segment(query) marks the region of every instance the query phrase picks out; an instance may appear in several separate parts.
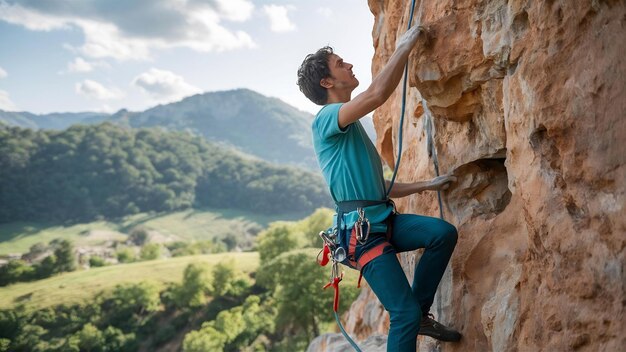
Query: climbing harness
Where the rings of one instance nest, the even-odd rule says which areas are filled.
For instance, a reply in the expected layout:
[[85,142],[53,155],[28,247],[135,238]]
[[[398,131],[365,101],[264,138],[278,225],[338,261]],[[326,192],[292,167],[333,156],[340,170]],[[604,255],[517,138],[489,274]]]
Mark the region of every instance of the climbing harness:
[[[361,269],[370,261],[382,254],[391,246],[389,241],[391,237],[392,225],[391,221],[393,214],[388,217],[387,224],[386,240],[365,251],[360,257],[356,260],[356,248],[358,244],[366,244],[370,233],[370,224],[365,215],[364,207],[392,203],[391,199],[382,201],[349,201],[337,203],[337,225],[333,231],[329,233],[322,230],[319,234],[323,242],[323,248],[318,254],[317,259],[318,265],[325,266],[332,261],[329,281],[322,289],[326,289],[332,286],[334,290],[333,309],[336,321],[342,333],[355,350],[361,352],[359,348],[346,332],[342,325],[338,315],[340,292],[339,284],[342,280],[344,275],[339,268],[340,263],[352,268],[359,270],[359,276],[357,287],[361,286],[362,274]],[[343,226],[342,218],[344,214],[356,210],[360,216],[350,231]]]
[[[343,249],[346,255],[340,263],[352,268],[360,271],[367,263],[383,253],[387,247],[391,246],[389,242],[391,238],[391,214],[387,221],[386,241],[366,250],[357,260],[356,255],[356,249],[358,245],[367,243],[370,231],[370,224],[365,214],[365,208],[378,205],[387,204],[393,206],[395,213],[395,204],[390,199],[385,200],[358,200],[337,202],[336,206],[337,214],[337,222],[334,234],[337,246]],[[359,217],[350,231],[343,223],[344,215],[356,210]],[[360,286],[361,275],[358,282]]]
[[[352,268],[358,269],[360,273],[357,286],[360,287],[362,276],[362,269],[367,263],[383,253],[389,244],[392,231],[391,227],[393,214],[395,213],[395,204],[388,198],[395,181],[402,153],[402,134],[406,103],[406,95],[408,75],[408,62],[406,63],[404,73],[401,112],[399,131],[399,140],[398,155],[392,178],[386,193],[385,200],[379,201],[358,200],[341,202],[337,202],[337,222],[334,234],[328,234],[323,231],[319,234],[325,245],[318,255],[318,263],[323,266],[327,265],[332,257],[332,266],[329,281],[323,288],[334,287],[334,294],[333,309],[336,322],[345,338],[357,352],[362,351],[345,330],[338,316],[339,294],[339,284],[343,278],[343,272],[339,273],[338,263],[342,263]],[[387,232],[385,241],[366,251],[356,260],[355,256],[357,242],[362,245],[368,242],[370,231],[370,221],[366,218],[364,207],[392,203],[394,211],[387,219]],[[357,210],[358,218],[354,225],[350,234],[343,227],[343,214]],[[415,0],[412,0],[411,5],[407,31],[411,28],[415,5]]]

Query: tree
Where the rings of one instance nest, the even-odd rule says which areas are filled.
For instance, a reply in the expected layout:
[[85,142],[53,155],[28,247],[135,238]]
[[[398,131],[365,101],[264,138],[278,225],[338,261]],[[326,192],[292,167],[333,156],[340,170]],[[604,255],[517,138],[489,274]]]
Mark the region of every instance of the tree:
[[18,351],[22,351],[43,352],[49,350],[48,344],[43,337],[49,332],[42,327],[37,325],[27,324],[21,330],[18,336],[12,341],[12,345],[11,347]]
[[144,245],[141,249],[140,254],[140,258],[143,260],[152,260],[159,259],[161,256],[161,245],[157,243],[149,243]]
[[39,279],[46,278],[52,276],[56,272],[57,268],[57,257],[53,254],[46,257],[42,262],[35,266],[35,276]]
[[149,234],[147,229],[145,227],[141,226],[137,226],[132,229],[128,239],[133,243],[138,246],[142,246],[147,242],[149,238]]
[[[263,275],[270,276],[264,280],[270,281],[277,310],[276,326],[278,330],[290,328],[304,333],[310,338],[319,335],[321,322],[331,322],[332,318],[333,293],[331,289],[323,291],[321,289],[328,281],[328,269],[318,265],[314,253],[304,249],[285,253],[262,266],[259,270],[259,276]],[[341,285],[340,310],[347,309],[358,293],[356,287]]]
[[107,296],[101,296],[102,301],[101,305],[103,314],[102,324],[107,325],[112,325],[126,331],[136,330],[137,326],[142,325],[145,320],[158,310],[161,304],[159,290],[155,283],[145,281],[135,284],[129,284],[117,285],[111,294]]
[[54,254],[56,257],[56,261],[55,272],[59,273],[62,272],[68,272],[76,270],[76,258],[73,246],[71,242],[65,239],[56,242],[56,247]]
[[223,351],[225,345],[228,338],[224,333],[218,331],[209,325],[200,330],[188,332],[185,336],[183,342],[183,352],[195,352],[218,351]]
[[213,288],[210,292],[212,296],[217,297],[229,296],[234,297],[242,295],[251,286],[241,271],[237,270],[233,260],[229,261],[223,261],[214,266],[212,271],[213,277]]
[[18,305],[15,309],[5,310],[0,310],[0,337],[9,339],[14,340],[29,319],[23,305]]
[[245,331],[246,328],[244,319],[241,311],[241,307],[237,307],[237,308],[229,310],[225,310],[220,312],[213,323],[213,327],[217,330],[225,334],[227,338],[226,342],[229,343],[235,340],[235,338]]
[[0,286],[6,286],[13,283],[21,281],[27,281],[33,279],[35,275],[35,269],[29,265],[25,261],[18,259],[13,259],[8,262],[5,266],[0,267]]
[[9,352],[9,348],[11,343],[11,340],[4,338],[0,338],[0,352]]
[[318,233],[323,230],[325,231],[332,226],[334,211],[328,208],[320,208],[304,219],[296,223],[295,228],[296,231],[301,233],[305,247],[322,248],[323,243]]
[[281,222],[271,223],[269,228],[261,233],[258,238],[258,250],[261,262],[263,263],[277,257],[282,254],[294,249],[299,248],[300,242],[301,242],[298,237],[291,229],[291,224]]
[[177,307],[182,308],[191,307],[189,308],[199,307],[205,304],[206,300],[205,294],[212,290],[212,283],[208,275],[208,270],[206,265],[191,263],[184,269],[182,285],[175,285],[172,290],[172,299]]
[[105,344],[105,340],[104,333],[99,330],[93,324],[89,323],[84,326],[82,330],[76,332],[74,336],[77,341],[77,345],[80,349],[80,351],[90,352],[94,352],[103,351],[103,347]]
[[238,338],[241,342],[241,346],[248,346],[253,341],[263,334],[269,334],[274,333],[276,313],[272,303],[262,305],[259,296],[253,295],[246,298],[246,300],[241,308],[243,318],[245,325],[245,330]]
[[138,350],[138,346],[135,335],[134,333],[123,334],[125,333],[119,329],[112,326],[109,326],[104,330],[105,348],[107,352],[130,352]]
[[153,312],[158,310],[160,303],[159,291],[157,286],[153,283],[145,281],[135,284],[131,284],[117,285],[113,292],[112,298],[115,302],[117,307],[124,309],[125,308],[140,314],[144,312]]

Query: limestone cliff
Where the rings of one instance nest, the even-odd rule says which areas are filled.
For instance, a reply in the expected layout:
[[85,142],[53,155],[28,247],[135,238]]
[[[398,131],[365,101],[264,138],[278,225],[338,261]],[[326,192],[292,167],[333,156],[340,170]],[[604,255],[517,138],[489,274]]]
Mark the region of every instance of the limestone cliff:
[[[444,277],[433,310],[438,319],[461,330],[465,336],[460,344],[438,344],[428,337],[417,340],[421,351],[623,351],[626,346],[624,305],[626,224],[625,194],[626,134],[626,6],[624,1],[580,0],[511,1],[445,0],[417,0],[413,24],[421,23],[429,29],[429,43],[416,49],[410,57],[407,108],[404,127],[404,150],[398,178],[400,183],[434,177],[433,158],[427,147],[430,128],[441,172],[458,175],[458,182],[442,194],[445,218],[459,228],[459,240],[449,269]],[[375,51],[371,73],[378,74],[394,50],[396,38],[406,30],[411,0],[368,0],[376,19],[372,33]],[[365,289],[345,317],[347,330],[361,341],[373,334],[386,334],[388,317],[370,290]],[[396,158],[401,91],[399,87],[389,101],[374,113],[378,149],[388,165],[393,165]],[[397,201],[399,211],[439,216],[436,193],[411,196]],[[408,277],[420,254],[416,252],[400,255]]]

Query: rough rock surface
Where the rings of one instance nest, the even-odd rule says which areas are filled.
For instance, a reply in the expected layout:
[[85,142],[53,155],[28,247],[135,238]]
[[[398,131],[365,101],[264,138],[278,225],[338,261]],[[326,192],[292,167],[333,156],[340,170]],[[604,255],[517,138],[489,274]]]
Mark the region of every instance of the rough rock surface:
[[[458,344],[439,344],[428,338],[417,339],[420,351],[622,351],[626,348],[625,319],[625,279],[626,211],[625,207],[626,133],[626,5],[624,1],[583,0],[579,1],[553,0],[539,1],[417,0],[413,22],[429,27],[429,42],[411,53],[409,68],[409,86],[404,127],[404,148],[398,179],[400,183],[434,177],[433,157],[429,156],[427,130],[431,130],[441,172],[458,175],[458,182],[442,194],[445,218],[459,228],[459,240],[449,269],[444,277],[432,311],[438,319],[461,330],[465,338]],[[373,30],[375,53],[372,70],[375,76],[393,53],[397,36],[407,29],[410,0],[368,0],[376,19]],[[347,331],[361,341],[373,334],[386,334],[389,319],[373,294],[366,287],[345,317]],[[374,121],[378,137],[377,146],[387,165],[395,165],[402,88],[398,88],[390,100],[375,112]],[[425,193],[398,200],[399,211],[439,216],[436,193]],[[400,255],[408,277],[420,255],[419,251]],[[333,346],[314,350],[337,351]]]

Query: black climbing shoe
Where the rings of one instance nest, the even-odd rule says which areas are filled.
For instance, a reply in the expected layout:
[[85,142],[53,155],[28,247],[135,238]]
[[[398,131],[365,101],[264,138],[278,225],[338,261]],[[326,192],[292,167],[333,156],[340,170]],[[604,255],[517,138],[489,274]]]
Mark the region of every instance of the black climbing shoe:
[[420,323],[420,328],[417,335],[423,335],[431,337],[441,341],[456,342],[460,340],[462,336],[461,334],[453,329],[446,326],[434,320],[434,316],[430,313],[423,317]]

